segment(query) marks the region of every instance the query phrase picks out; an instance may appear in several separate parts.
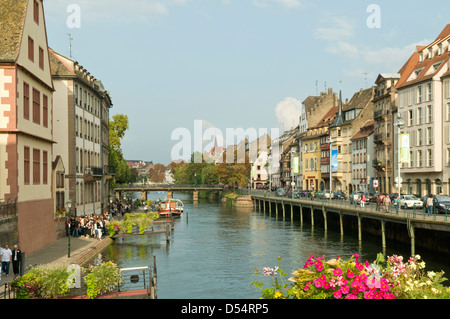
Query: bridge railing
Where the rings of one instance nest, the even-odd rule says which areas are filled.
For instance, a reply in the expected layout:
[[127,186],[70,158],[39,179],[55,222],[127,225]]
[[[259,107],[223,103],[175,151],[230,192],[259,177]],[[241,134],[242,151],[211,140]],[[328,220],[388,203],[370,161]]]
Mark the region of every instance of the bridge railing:
[[[299,201],[317,206],[321,206],[323,204],[329,207],[338,207],[343,209],[348,208],[352,208],[364,211],[378,213],[398,214],[400,216],[415,219],[448,221],[449,213],[439,214],[433,206],[433,211],[431,216],[427,214],[426,209],[421,207],[405,208],[397,207],[392,203],[386,208],[382,204],[377,207],[377,203],[371,202],[366,202],[364,206],[361,206],[358,202],[356,205],[348,199],[333,199],[301,196],[297,197],[291,195],[281,195],[274,192],[259,190],[246,190],[247,194],[269,198],[281,199]],[[245,191],[241,192],[245,194]]]
[[179,188],[191,189],[195,188],[212,189],[219,189],[226,188],[222,185],[218,185],[198,184],[133,184],[129,185],[121,185],[115,188],[118,189],[137,189],[135,188],[142,189],[142,188],[149,189],[153,189],[151,188],[160,189],[165,188],[169,189],[174,188],[181,189]]

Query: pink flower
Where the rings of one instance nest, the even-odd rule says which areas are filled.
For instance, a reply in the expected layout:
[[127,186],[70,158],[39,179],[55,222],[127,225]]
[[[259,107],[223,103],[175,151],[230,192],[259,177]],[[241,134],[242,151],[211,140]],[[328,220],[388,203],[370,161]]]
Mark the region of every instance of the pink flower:
[[347,299],[357,299],[357,295],[353,294],[348,294],[346,298]]
[[341,292],[344,294],[348,294],[350,290],[349,286],[345,285],[342,285],[340,288]]
[[336,276],[341,276],[342,274],[342,269],[340,268],[336,268],[338,269],[333,270],[333,275]]
[[352,279],[354,277],[355,273],[354,273],[349,269],[347,269],[347,278]]
[[311,282],[307,282],[305,285],[304,290],[306,291],[310,289],[310,286]]
[[336,290],[338,291],[333,292],[333,294],[336,299],[340,299],[342,296],[342,294],[340,290]]
[[321,271],[323,270],[323,263],[320,261],[319,260],[316,264],[316,270],[320,272]]

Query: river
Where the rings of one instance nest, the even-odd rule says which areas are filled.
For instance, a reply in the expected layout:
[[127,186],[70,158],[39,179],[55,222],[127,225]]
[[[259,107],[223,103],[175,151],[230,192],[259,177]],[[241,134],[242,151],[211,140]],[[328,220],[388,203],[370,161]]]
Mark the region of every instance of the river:
[[[105,260],[112,260],[121,267],[153,266],[153,255],[156,259],[158,279],[157,289],[158,299],[249,299],[260,298],[260,291],[249,283],[256,279],[254,272],[255,266],[260,272],[259,279],[270,285],[270,279],[262,274],[264,267],[274,267],[278,265],[277,258],[281,257],[279,267],[289,274],[294,270],[302,267],[311,254],[329,259],[339,257],[346,259],[351,258],[351,252],[359,253],[361,260],[373,261],[381,250],[381,241],[362,239],[361,245],[356,237],[345,233],[342,241],[337,225],[335,232],[329,224],[327,233],[318,225],[312,228],[308,223],[300,224],[300,220],[291,221],[288,213],[285,221],[281,218],[255,211],[250,208],[231,208],[217,201],[204,200],[194,203],[190,194],[180,194],[174,193],[174,197],[181,199],[185,205],[185,212],[175,223],[174,230],[167,244],[165,234],[154,234],[119,238],[103,252]],[[418,251],[427,265],[426,270],[450,272],[448,260],[441,260],[435,256],[429,256]],[[387,255],[402,255],[407,261],[410,253],[408,246],[393,247],[393,243],[387,242]],[[148,198],[153,200],[164,197],[165,193],[150,193]]]

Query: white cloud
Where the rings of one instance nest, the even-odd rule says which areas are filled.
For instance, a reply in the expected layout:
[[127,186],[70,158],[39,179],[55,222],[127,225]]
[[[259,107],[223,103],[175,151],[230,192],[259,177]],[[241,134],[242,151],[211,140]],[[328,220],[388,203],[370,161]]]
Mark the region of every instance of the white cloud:
[[299,118],[301,111],[302,103],[297,99],[290,97],[286,97],[284,100],[278,103],[275,109],[275,114],[279,123],[284,130],[291,129],[299,124]]
[[321,27],[317,28],[315,32],[315,36],[320,39],[337,41],[338,40],[342,41],[354,37],[355,24],[350,20],[345,18],[339,17],[329,17],[323,20],[326,25]]
[[275,4],[280,5],[285,8],[290,9],[295,8],[299,8],[303,6],[301,0],[254,0],[253,2],[255,6],[263,8],[267,8],[268,7],[272,5],[270,4]]
[[71,5],[77,5],[80,9],[81,18],[82,22],[99,20],[132,21],[136,19],[147,19],[153,16],[167,15],[171,6],[182,6],[187,4],[191,0],[128,0],[126,1],[120,0],[48,0],[44,2],[47,14],[59,17],[63,16],[66,17],[71,13],[67,13],[67,8]]

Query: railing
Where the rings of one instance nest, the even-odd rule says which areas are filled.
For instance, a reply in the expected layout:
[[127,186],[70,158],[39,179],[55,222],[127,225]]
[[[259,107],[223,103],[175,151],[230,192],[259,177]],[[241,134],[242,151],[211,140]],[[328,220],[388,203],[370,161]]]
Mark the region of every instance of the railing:
[[3,217],[17,216],[17,199],[13,199],[15,200],[1,201],[0,202],[0,218]]
[[[226,189],[227,187],[220,185],[195,184],[139,184],[132,184],[130,185],[123,185],[116,187],[116,190],[119,190],[124,189],[122,190],[131,189],[169,189],[167,190],[174,189],[214,189],[214,190],[221,189]],[[228,187],[231,188],[233,187]]]
[[340,209],[356,209],[370,213],[384,213],[393,215],[397,215],[398,211],[398,216],[406,218],[428,220],[437,220],[447,222],[450,215],[450,205],[445,207],[444,213],[439,213],[434,205],[431,216],[427,214],[426,208],[422,207],[405,208],[397,207],[391,203],[386,210],[383,205],[379,205],[375,202],[368,201],[362,207],[359,202],[356,204],[348,199],[336,199],[322,198],[303,196],[298,196],[290,194],[285,195],[281,195],[275,192],[256,190],[251,190],[246,192],[246,193],[250,195],[263,196],[268,198],[282,199],[300,201],[305,204],[310,204],[314,206],[322,206],[324,205],[336,207]]

